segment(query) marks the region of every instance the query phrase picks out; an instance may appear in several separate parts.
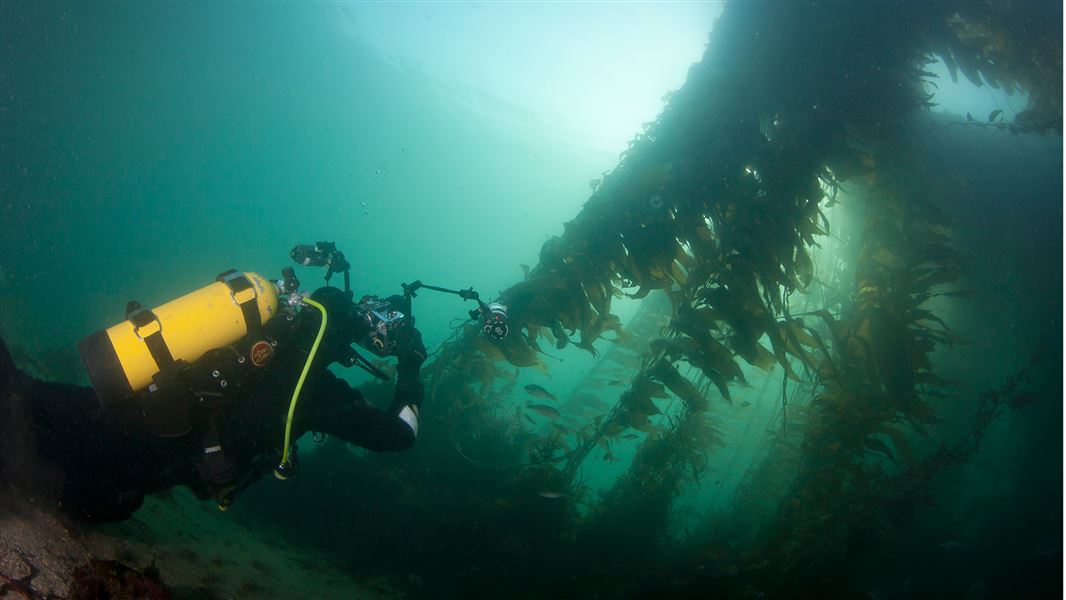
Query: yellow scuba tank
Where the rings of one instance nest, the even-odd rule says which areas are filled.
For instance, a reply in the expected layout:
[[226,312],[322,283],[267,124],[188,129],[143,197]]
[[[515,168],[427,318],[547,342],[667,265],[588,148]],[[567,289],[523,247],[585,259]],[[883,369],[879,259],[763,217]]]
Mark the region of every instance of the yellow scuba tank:
[[78,343],[78,349],[98,397],[104,405],[127,398],[150,385],[159,370],[178,360],[193,362],[210,350],[232,344],[251,331],[258,328],[276,313],[278,308],[278,292],[274,283],[253,272],[240,273],[232,270],[224,273],[213,283],[152,309],[146,309],[133,302],[127,309],[127,319],[107,329],[93,333]]

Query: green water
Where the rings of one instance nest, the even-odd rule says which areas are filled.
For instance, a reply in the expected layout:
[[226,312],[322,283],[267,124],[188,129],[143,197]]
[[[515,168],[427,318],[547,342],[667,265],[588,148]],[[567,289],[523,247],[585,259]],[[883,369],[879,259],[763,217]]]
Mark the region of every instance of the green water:
[[[473,105],[420,69],[392,63],[351,32],[352,5],[268,3],[24,3],[3,1],[0,9],[0,332],[21,362],[50,377],[85,384],[72,348],[78,339],[120,319],[130,298],[151,306],[199,287],[230,267],[277,277],[295,243],[334,240],[352,262],[352,286],[359,293],[393,294],[412,279],[456,289],[473,286],[489,298],[524,278],[520,265],[537,265],[541,245],[582,209],[594,180],[620,162],[604,145]],[[650,431],[627,430],[588,455],[570,489],[528,487],[523,475],[537,440],[553,435],[553,419],[526,410],[528,384],[537,384],[558,396],[568,447],[578,443],[575,431],[610,410],[645,356],[606,337],[595,342],[598,355],[540,340],[546,370],[520,369],[512,393],[498,399],[482,422],[457,431],[431,416],[449,409],[426,397],[424,441],[403,455],[372,455],[333,439],[319,446],[304,438],[304,472],[296,482],[262,481],[233,508],[262,527],[261,536],[320,556],[358,581],[385,577],[396,594],[418,597],[707,597],[789,597],[788,587],[761,588],[761,527],[772,531],[778,503],[798,469],[804,428],[800,415],[816,390],[809,380],[782,391],[780,366],[768,373],[744,363],[745,385],[731,383],[731,403],[714,401],[704,417],[701,459],[657,513],[655,501],[633,498],[633,510],[604,514],[604,506],[643,446],[681,418],[683,403],[673,394],[661,401]],[[912,439],[914,452],[927,455],[971,432],[975,396],[1001,385],[1043,345],[1045,349],[1027,385],[1041,402],[996,418],[973,456],[931,480],[925,501],[877,538],[852,540],[855,554],[822,556],[839,585],[792,589],[796,597],[817,597],[828,588],[846,598],[1053,597],[1062,590],[1062,129],[1042,136],[954,126],[963,117],[940,112],[919,115],[922,164],[956,177],[959,201],[949,208],[976,298],[936,300],[935,307],[968,342],[932,353],[944,377],[961,383],[958,399],[940,402],[932,435]],[[817,273],[848,285],[809,293],[807,307],[848,307],[867,199],[856,187],[853,201],[826,212],[832,234],[813,255]],[[421,293],[413,309],[429,349],[436,350],[471,308],[453,297]],[[648,300],[616,299],[613,312],[650,342],[670,320],[671,304],[656,292]],[[322,274],[308,268],[297,273],[308,290],[318,286]],[[165,524],[166,514],[142,514],[137,518]],[[1048,15],[1061,19],[1061,6],[1047,5]],[[355,384],[367,377],[337,370]],[[204,511],[200,521],[229,518]]]
[[[5,275],[18,292],[12,310],[55,310],[48,320],[28,327],[5,317],[12,329],[60,345],[72,343],[94,324],[112,321],[132,295],[150,305],[207,280],[231,266],[277,276],[294,243],[333,239],[349,255],[359,289],[391,293],[403,281],[418,279],[453,287],[475,285],[491,294],[521,275],[518,264],[535,262],[538,245],[581,205],[589,178],[612,166],[614,157],[480,117],[446,99],[431,83],[393,70],[338,26],[334,6],[234,5],[195,8],[180,4],[5,5],[4,218],[13,234],[2,237]],[[438,341],[462,306],[428,295],[419,306],[425,333]]]

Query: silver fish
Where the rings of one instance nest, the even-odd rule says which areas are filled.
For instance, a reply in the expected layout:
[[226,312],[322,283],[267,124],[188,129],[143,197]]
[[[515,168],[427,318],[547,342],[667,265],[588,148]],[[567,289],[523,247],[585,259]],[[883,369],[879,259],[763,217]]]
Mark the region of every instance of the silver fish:
[[534,397],[549,400],[555,401],[557,400],[556,396],[541,386],[534,384],[530,384],[523,387],[528,394]]
[[525,406],[530,410],[531,410],[541,415],[553,419],[558,418],[562,415],[558,410],[551,406],[542,404],[535,404],[529,403]]

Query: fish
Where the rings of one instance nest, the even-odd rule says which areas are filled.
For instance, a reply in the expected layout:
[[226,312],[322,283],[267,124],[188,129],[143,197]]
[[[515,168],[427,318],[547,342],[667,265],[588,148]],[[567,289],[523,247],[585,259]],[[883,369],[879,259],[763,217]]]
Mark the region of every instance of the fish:
[[1003,112],[999,109],[994,109],[990,114],[988,118],[988,122],[990,123],[994,121],[997,116]]
[[528,415],[523,415],[526,419],[526,420],[532,424],[535,424],[535,421]]
[[744,401],[740,403],[741,408],[742,407],[748,407],[752,405],[753,404],[749,401]]
[[639,437],[639,435],[634,433],[630,433],[620,436],[624,439],[634,439]]
[[526,408],[546,417],[554,419],[560,417],[561,413],[553,407],[548,405],[540,404],[527,403]]
[[615,380],[611,380],[608,384],[610,386],[615,386],[622,385],[624,382],[622,380],[616,379]]
[[567,496],[565,493],[554,491],[549,491],[545,490],[538,493],[538,495],[544,498],[551,499],[557,499],[564,498]]
[[544,399],[555,401],[558,400],[556,396],[539,385],[534,384],[530,384],[523,387],[528,394],[534,397]]

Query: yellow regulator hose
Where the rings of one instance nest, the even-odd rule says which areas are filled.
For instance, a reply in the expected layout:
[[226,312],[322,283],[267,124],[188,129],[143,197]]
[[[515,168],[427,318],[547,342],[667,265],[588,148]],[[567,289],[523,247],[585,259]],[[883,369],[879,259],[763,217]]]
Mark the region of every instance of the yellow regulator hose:
[[275,469],[275,476],[281,480],[287,479],[287,472],[291,466],[289,462],[290,457],[291,435],[292,426],[295,410],[301,390],[312,363],[315,357],[325,331],[327,323],[327,312],[323,305],[309,298],[304,298],[303,302],[318,309],[321,313],[322,318],[318,333],[309,353],[308,357],[294,390],[291,400],[287,417],[281,461]]

